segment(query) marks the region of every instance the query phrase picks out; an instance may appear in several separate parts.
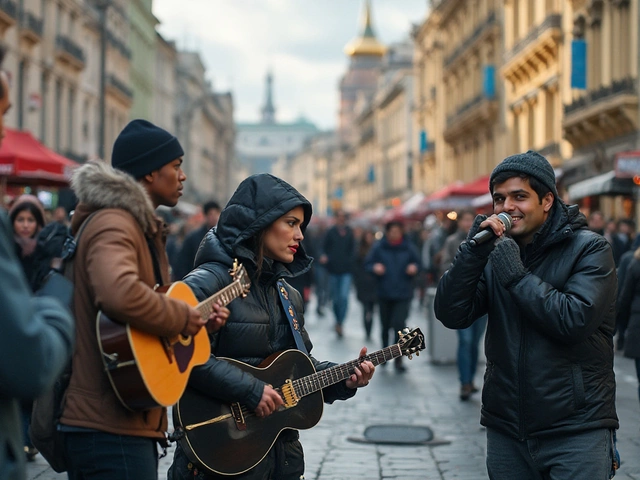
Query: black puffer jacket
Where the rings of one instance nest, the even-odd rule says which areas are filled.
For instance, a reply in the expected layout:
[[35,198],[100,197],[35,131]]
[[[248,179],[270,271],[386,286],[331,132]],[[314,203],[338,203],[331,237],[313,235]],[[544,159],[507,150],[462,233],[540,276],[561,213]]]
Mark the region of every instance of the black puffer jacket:
[[[221,214],[217,227],[207,233],[196,255],[195,269],[183,279],[193,290],[198,299],[205,299],[233,281],[228,272],[235,257],[244,265],[253,281],[247,298],[233,300],[228,306],[231,313],[225,327],[212,337],[212,353],[216,356],[228,357],[256,366],[276,352],[297,347],[276,287],[276,281],[300,275],[310,268],[312,260],[300,245],[291,265],[264,259],[261,276],[256,280],[256,258],[251,247],[253,237],[283,215],[298,206],[303,206],[306,215],[302,226],[303,232],[311,218],[311,204],[287,183],[273,176],[263,174],[252,176],[241,184]],[[259,404],[264,387],[264,383],[227,362],[212,358],[208,363],[193,370],[188,385],[227,402],[240,402],[253,409]],[[347,388],[344,381],[323,390],[324,399],[327,403],[352,397],[357,390]],[[296,290],[288,286],[292,303],[296,311],[307,350],[311,353],[312,345],[304,326],[302,298]],[[242,478],[281,478],[271,476],[279,467],[263,465],[275,459],[270,455]],[[288,463],[301,462],[298,468],[304,470],[301,447],[288,435],[285,451]],[[322,370],[336,364],[328,362],[320,362],[312,357],[316,370]]]
[[533,437],[600,428],[618,428],[615,404],[615,381],[613,369],[613,335],[617,281],[611,247],[603,237],[586,229],[586,220],[576,206],[569,207],[557,200],[551,215],[529,245],[521,253],[524,264],[530,273],[506,290],[499,284],[487,259],[481,257],[465,242],[461,246],[451,268],[439,282],[435,302],[436,315],[446,327],[458,329],[467,327],[483,314],[488,313],[486,340],[487,367],[482,395],[481,423],[516,438],[525,439]]
[[619,286],[621,293],[618,302],[618,324],[624,327],[624,353],[626,357],[635,358],[640,358],[640,249],[637,249],[633,255],[633,257],[629,264],[625,275],[624,284]]

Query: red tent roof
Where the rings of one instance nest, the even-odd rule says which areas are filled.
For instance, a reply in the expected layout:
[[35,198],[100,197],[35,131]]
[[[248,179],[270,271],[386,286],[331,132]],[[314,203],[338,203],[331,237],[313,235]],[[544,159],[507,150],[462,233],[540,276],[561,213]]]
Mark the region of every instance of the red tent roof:
[[429,195],[425,200],[427,201],[446,198],[450,196],[478,196],[487,193],[489,190],[489,183],[490,175],[486,175],[467,183],[460,182],[462,181],[455,182]]
[[43,145],[27,131],[22,131],[5,128],[5,136],[0,147],[0,177],[7,177],[8,183],[27,184],[57,185],[62,186],[68,184],[71,172],[78,164],[54,152]]

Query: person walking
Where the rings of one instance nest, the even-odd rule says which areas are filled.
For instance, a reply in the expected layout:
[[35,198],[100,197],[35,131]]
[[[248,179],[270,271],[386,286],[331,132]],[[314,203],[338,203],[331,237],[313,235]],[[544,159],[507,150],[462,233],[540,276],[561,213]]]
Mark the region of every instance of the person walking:
[[[38,198],[32,195],[26,194],[15,199],[9,211],[9,218],[12,226],[16,252],[23,270],[33,292],[34,291],[33,280],[37,269],[36,252],[38,234],[45,225],[45,219],[44,208]],[[25,445],[24,447],[27,460],[33,461],[38,452],[31,442],[28,432],[33,404],[32,400],[22,400],[21,406],[23,421]]]
[[153,287],[169,282],[169,267],[165,248],[167,228],[155,212],[159,205],[174,207],[179,200],[186,177],[182,169],[183,150],[175,136],[146,120],[133,120],[120,133],[113,146],[112,166],[100,160],[90,161],[75,170],[72,177],[72,188],[79,201],[72,219],[71,229],[74,234],[87,222],[77,246],[73,268],[75,282],[74,299],[77,343],[72,362],[70,382],[66,391],[60,424],[65,436],[66,458],[69,480],[157,480],[158,446],[166,446],[167,415],[164,407],[132,411],[121,402],[104,368],[101,347],[97,339],[96,318],[100,310],[113,319],[145,333],[167,338],[195,335],[208,320],[214,329],[225,323],[229,310],[216,304],[209,318],[203,319],[198,310],[181,300],[157,293]]
[[[491,479],[518,478],[570,478],[609,479],[616,464],[615,431],[619,426],[615,402],[616,383],[613,368],[613,337],[617,283],[611,246],[602,236],[588,230],[586,218],[575,205],[567,206],[558,195],[553,168],[545,158],[535,151],[508,156],[492,171],[489,188],[493,198],[494,216],[477,216],[451,267],[441,278],[437,288],[435,303],[435,315],[447,328],[466,328],[483,315],[488,314],[486,350],[487,366],[482,394],[481,422],[487,430],[487,468]],[[496,239],[473,246],[467,241],[482,229],[491,229]],[[513,221],[509,232],[496,214],[508,214]]]
[[323,246],[323,252],[318,262],[325,266],[329,275],[330,294],[335,318],[335,331],[340,339],[343,335],[343,326],[348,309],[349,296],[352,282],[353,263],[355,256],[355,239],[352,229],[347,223],[347,216],[344,211],[340,210],[335,212],[335,224],[327,230]]
[[[462,401],[468,400],[473,394],[479,392],[474,383],[474,378],[476,374],[479,352],[479,345],[485,331],[488,317],[484,315],[467,328],[456,330],[458,339],[457,362],[460,384],[460,392],[459,396]],[[442,274],[450,267],[461,244],[467,237],[468,233],[472,226],[475,218],[475,213],[470,210],[463,210],[457,214],[457,231],[446,239],[442,251]]]
[[316,313],[320,319],[325,316],[325,307],[329,300],[329,278],[326,266],[319,262],[321,256],[326,233],[326,226],[323,220],[319,220],[315,225],[310,225],[306,233],[306,249],[310,257],[315,258],[312,268],[312,274],[313,288],[316,299]]
[[203,204],[202,211],[204,216],[204,220],[201,226],[190,232],[186,235],[181,245],[174,273],[176,279],[181,279],[192,270],[196,254],[202,240],[210,229],[216,226],[219,218],[221,209],[219,204],[215,201],[211,200]]
[[[307,271],[312,263],[301,243],[312,214],[311,204],[289,184],[269,174],[257,174],[249,177],[240,184],[221,214],[217,228],[208,232],[196,257],[196,268],[183,279],[193,290],[199,299],[207,298],[225,286],[229,279],[229,270],[236,258],[245,267],[251,279],[251,287],[246,298],[229,303],[231,314],[226,325],[211,338],[212,356],[207,363],[194,369],[189,380],[190,387],[226,403],[240,403],[261,418],[274,414],[283,404],[282,396],[270,385],[231,363],[217,358],[221,356],[257,366],[274,354],[289,349],[305,349],[316,370],[321,371],[336,365],[330,362],[320,362],[311,355],[312,345],[305,327],[301,294],[289,286],[288,280]],[[209,475],[195,462],[190,461],[179,443],[176,448],[168,480],[185,480],[195,478],[200,480],[223,479],[261,480],[265,479],[298,480],[304,476],[304,457],[297,430],[285,429],[280,433],[267,454],[257,465],[243,473],[235,475]],[[367,385],[375,370],[372,362],[364,361],[348,379],[322,389],[325,403],[348,399],[355,395],[357,388]],[[366,356],[366,348],[361,348],[358,356]],[[286,307],[284,297],[290,300],[290,308]]]
[[[386,223],[384,237],[374,245],[365,260],[365,269],[377,276],[377,292],[381,324],[381,335],[382,347],[386,347],[394,343],[397,332],[403,329],[409,314],[414,291],[414,279],[420,268],[420,255],[412,242],[405,238],[402,223],[395,221]],[[397,372],[403,372],[407,369],[403,364],[402,356],[394,360]]]
[[363,325],[367,341],[370,340],[373,323],[375,308],[377,301],[377,279],[365,266],[365,261],[368,254],[376,241],[374,231],[370,229],[365,229],[362,234],[358,242],[357,254],[353,276],[354,283],[358,300],[361,304],[363,312]]
[[617,323],[618,327],[624,334],[624,340],[621,345],[625,357],[632,358],[635,362],[636,372],[639,384],[638,391],[638,396],[640,401],[640,248],[636,248],[630,261],[623,279],[621,279],[620,294],[618,298]]
[[[26,479],[24,447],[25,443],[24,420],[20,403],[32,401],[50,389],[67,364],[73,350],[73,320],[70,313],[55,297],[34,297],[16,250],[15,237],[16,233],[15,222],[10,222],[6,211],[0,207],[0,451],[0,478],[4,480],[22,480]],[[4,126],[4,116],[11,106],[8,76],[2,67],[6,49],[0,45],[0,145],[5,135]],[[33,227],[34,222],[28,221],[29,226]],[[21,248],[20,255],[25,252]]]

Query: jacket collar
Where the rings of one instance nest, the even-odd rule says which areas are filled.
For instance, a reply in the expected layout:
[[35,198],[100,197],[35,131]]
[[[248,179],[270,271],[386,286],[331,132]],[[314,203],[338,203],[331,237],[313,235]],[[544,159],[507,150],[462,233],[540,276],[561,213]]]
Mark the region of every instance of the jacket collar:
[[80,202],[72,220],[72,229],[74,233],[88,215],[97,210],[109,208],[115,208],[124,210],[130,213],[141,226],[146,235],[151,236],[155,235],[162,224],[157,218],[151,201],[144,187],[131,176],[110,166],[105,161],[93,160],[86,163],[74,171],[71,181],[72,189]]

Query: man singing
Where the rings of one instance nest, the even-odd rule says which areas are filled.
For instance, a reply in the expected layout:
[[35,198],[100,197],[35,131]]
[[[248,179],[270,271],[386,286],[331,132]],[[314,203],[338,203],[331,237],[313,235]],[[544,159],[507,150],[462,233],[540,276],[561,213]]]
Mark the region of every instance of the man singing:
[[[557,196],[554,170],[544,157],[533,151],[506,157],[492,172],[489,186],[493,199],[494,215],[476,217],[466,241],[462,243],[451,267],[440,280],[435,300],[435,315],[448,328],[465,329],[488,313],[486,341],[487,368],[482,395],[481,423],[487,428],[487,467],[490,479],[522,478],[541,479],[585,478],[602,480],[611,478],[615,457],[615,429],[619,427],[615,404],[615,381],[613,369],[613,345],[614,313],[617,282],[611,248],[607,240],[587,229],[587,221],[576,205],[568,206]],[[471,245],[468,241],[483,229],[494,233],[489,241]],[[509,232],[497,215],[503,212],[511,216],[512,226]]]

